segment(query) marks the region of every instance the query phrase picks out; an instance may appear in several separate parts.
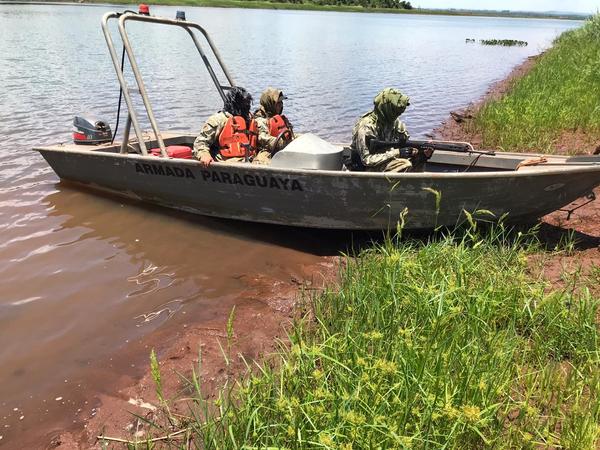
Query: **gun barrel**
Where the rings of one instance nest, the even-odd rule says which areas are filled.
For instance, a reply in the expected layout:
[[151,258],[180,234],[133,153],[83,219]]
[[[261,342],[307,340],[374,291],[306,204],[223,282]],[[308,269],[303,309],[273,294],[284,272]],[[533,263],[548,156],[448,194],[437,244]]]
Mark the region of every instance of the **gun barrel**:
[[456,143],[440,141],[409,140],[404,144],[408,147],[421,148],[428,148],[436,150],[441,150],[462,152],[466,152],[473,151],[473,146],[469,143],[458,142]]
[[371,151],[375,151],[387,148],[395,147],[400,148],[411,148],[424,149],[441,150],[465,153],[472,153],[492,156],[496,156],[494,151],[476,151],[471,144],[467,142],[434,141],[418,140],[409,140],[402,142],[389,141],[371,140],[370,147]]

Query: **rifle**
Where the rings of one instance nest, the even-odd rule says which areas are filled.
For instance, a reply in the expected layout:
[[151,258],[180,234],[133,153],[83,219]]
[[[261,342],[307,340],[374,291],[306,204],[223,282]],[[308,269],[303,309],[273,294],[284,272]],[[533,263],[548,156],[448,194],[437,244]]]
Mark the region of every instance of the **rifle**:
[[416,140],[396,141],[384,141],[372,139],[369,144],[369,150],[373,153],[378,153],[392,147],[400,148],[400,156],[408,158],[414,156],[412,149],[423,151],[428,149],[433,150],[438,150],[451,151],[463,153],[486,155],[491,156],[495,156],[495,151],[482,151],[474,150],[473,146],[467,142],[435,141]]

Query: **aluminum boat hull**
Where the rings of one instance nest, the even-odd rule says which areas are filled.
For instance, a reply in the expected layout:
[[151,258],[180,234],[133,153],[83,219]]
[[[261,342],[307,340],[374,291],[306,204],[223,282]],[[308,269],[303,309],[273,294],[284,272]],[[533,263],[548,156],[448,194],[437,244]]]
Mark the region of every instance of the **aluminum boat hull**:
[[[203,215],[255,222],[328,229],[375,230],[394,228],[405,210],[405,229],[429,229],[439,226],[454,226],[465,220],[464,212],[489,211],[497,218],[505,216],[512,222],[531,222],[590,192],[600,184],[600,164],[586,160],[578,164],[563,157],[554,157],[547,166],[542,164],[517,170],[499,170],[467,172],[431,172],[394,174],[336,171],[285,169],[240,163],[236,164],[214,163],[203,169],[197,161],[154,157],[67,145],[37,148],[60,178],[127,197]],[[505,154],[526,159],[536,155]],[[440,155],[447,160],[455,155]],[[490,215],[478,214],[490,220]]]

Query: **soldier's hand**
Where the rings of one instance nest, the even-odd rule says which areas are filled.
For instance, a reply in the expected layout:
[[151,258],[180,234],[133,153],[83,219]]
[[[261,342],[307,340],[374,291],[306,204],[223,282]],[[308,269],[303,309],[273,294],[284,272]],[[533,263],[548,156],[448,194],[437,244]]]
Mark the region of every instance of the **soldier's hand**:
[[433,154],[433,149],[429,148],[425,148],[427,149],[424,149],[424,154],[427,159],[431,158],[431,157]]
[[207,168],[214,160],[210,154],[204,153],[206,154],[202,154],[200,158],[200,163],[203,168]]

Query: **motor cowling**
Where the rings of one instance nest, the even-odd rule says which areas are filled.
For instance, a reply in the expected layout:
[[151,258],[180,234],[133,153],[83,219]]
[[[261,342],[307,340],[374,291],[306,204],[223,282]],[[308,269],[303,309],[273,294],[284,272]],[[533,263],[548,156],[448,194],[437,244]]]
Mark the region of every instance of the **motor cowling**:
[[110,127],[106,121],[93,119],[94,118],[86,118],[79,116],[75,116],[73,122],[74,129],[73,132],[73,140],[75,144],[80,144],[91,145],[109,142],[112,140],[112,132]]

